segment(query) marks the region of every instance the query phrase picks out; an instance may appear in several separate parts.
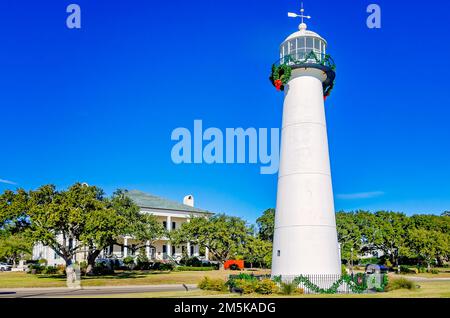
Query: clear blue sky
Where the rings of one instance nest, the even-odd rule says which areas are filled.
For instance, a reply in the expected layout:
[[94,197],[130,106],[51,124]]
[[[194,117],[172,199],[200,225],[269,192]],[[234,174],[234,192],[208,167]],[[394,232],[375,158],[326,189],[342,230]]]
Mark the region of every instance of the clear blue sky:
[[[299,8],[299,1],[290,0],[138,1],[75,0],[67,1],[31,1],[3,0],[0,4],[0,98],[1,122],[0,191],[22,187],[28,190],[50,182],[64,188],[77,180],[97,185],[110,193],[117,188],[138,189],[177,200],[189,193],[194,193],[197,207],[241,216],[252,222],[264,209],[275,206],[277,175],[260,175],[258,165],[174,165],[170,156],[172,130],[177,127],[192,127],[194,119],[201,119],[206,127],[280,127],[283,95],[276,92],[268,80],[271,65],[278,56],[278,47],[285,37],[296,30],[299,21],[287,18],[286,13]],[[450,208],[450,106],[448,93],[450,84],[449,2],[434,0],[420,2],[383,0],[321,1],[304,0],[307,13],[313,16],[308,27],[327,39],[330,52],[337,63],[337,85],[326,105],[331,160],[336,209],[389,209],[413,213],[439,213]],[[70,30],[65,27],[66,5],[77,2],[82,8],[82,30]],[[382,9],[382,29],[373,31],[366,27],[366,8],[369,3],[379,3]]]

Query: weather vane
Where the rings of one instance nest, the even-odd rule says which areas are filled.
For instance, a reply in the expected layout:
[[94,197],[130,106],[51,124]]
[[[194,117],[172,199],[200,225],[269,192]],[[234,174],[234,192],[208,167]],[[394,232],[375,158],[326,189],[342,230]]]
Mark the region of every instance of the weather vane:
[[301,18],[301,22],[303,25],[305,17],[307,19],[311,19],[311,16],[304,15],[304,11],[305,11],[303,7],[303,3],[302,1],[301,6],[300,14],[292,13],[293,12],[288,12],[288,17],[295,18],[299,17]]

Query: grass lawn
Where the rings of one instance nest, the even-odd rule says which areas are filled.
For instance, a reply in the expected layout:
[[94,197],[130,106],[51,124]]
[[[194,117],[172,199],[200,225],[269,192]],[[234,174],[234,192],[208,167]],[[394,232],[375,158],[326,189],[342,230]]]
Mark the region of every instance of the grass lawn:
[[[196,272],[192,271],[180,272],[162,272],[127,271],[123,272],[118,272],[114,275],[95,277],[82,277],[82,286],[102,286],[176,284],[186,283],[187,284],[196,284],[205,276],[212,278],[220,278],[225,279],[230,274],[236,274],[240,271],[214,271]],[[371,294],[353,295],[296,295],[288,297],[313,298],[322,297],[345,298],[345,297],[360,298],[420,298],[443,297],[450,298],[450,281],[420,281],[415,283],[422,287],[412,291],[408,290],[396,290],[391,292]],[[65,287],[65,277],[56,275],[37,275],[27,274],[23,272],[0,272],[0,288],[46,287]],[[241,297],[237,294],[214,292],[197,290],[193,291],[140,293],[97,296],[101,297],[182,297]],[[441,278],[448,277],[449,273],[443,272],[437,275],[430,274],[412,275],[401,275],[408,277],[420,277]],[[254,294],[256,295],[244,295],[244,297],[257,298],[263,296]],[[269,271],[255,271],[254,274],[267,274]],[[283,295],[272,295],[271,297],[286,297]],[[395,277],[398,275],[392,274],[391,277]]]
[[[226,279],[228,275],[241,273],[238,271],[223,271],[216,270],[212,271],[195,271],[175,272],[143,271],[117,271],[115,275],[95,276],[82,276],[81,286],[113,286],[136,285],[180,284],[197,284],[203,277],[207,276],[211,278],[219,278]],[[66,287],[65,277],[61,275],[47,275],[43,274],[35,275],[29,274],[22,272],[0,272],[0,288],[16,288],[39,287]],[[261,271],[245,271],[249,273],[260,274],[268,274],[267,270]]]
[[[421,287],[415,290],[405,290],[407,289],[395,290],[390,292],[370,294],[346,294],[324,295],[295,295],[291,296],[281,295],[275,295],[265,296],[257,294],[243,295],[242,298],[278,298],[276,297],[289,298],[450,298],[450,281],[435,282],[420,282],[419,284]],[[106,298],[159,298],[163,297],[180,298],[201,297],[216,298],[214,297],[227,298],[241,298],[240,294],[233,294],[207,291],[199,290],[186,292],[185,291],[171,292],[157,292],[147,293],[125,294],[107,295],[95,296],[93,297]]]

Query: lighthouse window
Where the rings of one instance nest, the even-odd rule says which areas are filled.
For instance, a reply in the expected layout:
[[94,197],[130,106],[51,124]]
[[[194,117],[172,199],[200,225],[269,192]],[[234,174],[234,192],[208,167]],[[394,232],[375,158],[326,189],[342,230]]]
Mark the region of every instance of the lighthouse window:
[[282,47],[283,56],[288,55],[288,46],[286,42]]
[[280,250],[277,250],[277,256],[280,256]]
[[304,49],[305,45],[305,38],[303,37],[299,37],[301,38],[297,38],[297,41],[298,49]]
[[314,48],[319,51],[320,51],[320,45],[321,47],[320,43],[321,44],[320,40],[316,39],[314,41]]
[[295,51],[296,49],[296,42],[297,41],[293,40],[289,42],[289,53],[291,53]]
[[313,47],[313,38],[309,37],[307,37],[306,40],[306,48],[308,49],[312,49]]

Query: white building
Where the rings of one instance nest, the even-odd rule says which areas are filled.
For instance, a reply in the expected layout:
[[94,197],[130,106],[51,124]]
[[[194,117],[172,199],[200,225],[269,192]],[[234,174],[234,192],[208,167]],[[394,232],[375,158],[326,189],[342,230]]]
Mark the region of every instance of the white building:
[[[177,229],[184,223],[189,221],[191,217],[210,217],[213,213],[194,207],[194,196],[188,195],[184,198],[183,203],[176,202],[135,190],[131,190],[126,194],[140,207],[141,213],[149,213],[156,216],[159,221],[170,231]],[[167,237],[162,237],[151,244],[147,242],[145,250],[147,257],[151,260],[161,260],[180,259],[184,253],[189,256],[195,256],[201,259],[208,259],[209,250],[205,250],[201,251],[198,245],[191,245],[188,243],[181,246],[173,246]],[[120,245],[115,245],[106,249],[100,254],[99,258],[111,258],[122,259],[128,256],[135,256],[140,252],[132,250],[133,244],[136,242],[133,237],[125,236],[119,239]],[[58,256],[50,247],[40,244],[36,244],[33,249],[33,259],[46,259],[49,265],[53,265],[64,264],[63,259]],[[82,251],[75,256],[75,261],[82,261],[86,259],[86,252]]]

